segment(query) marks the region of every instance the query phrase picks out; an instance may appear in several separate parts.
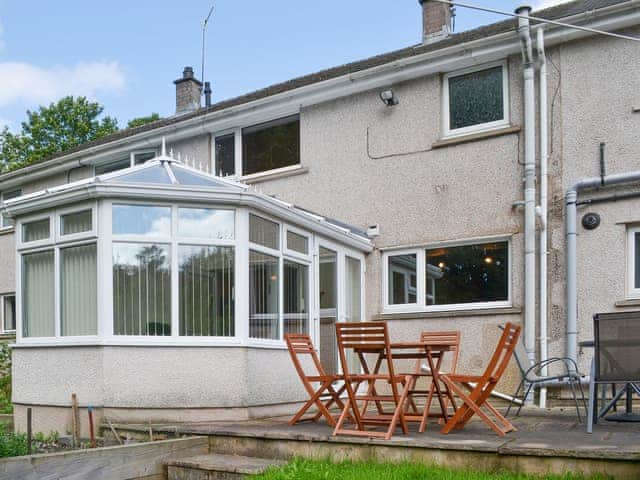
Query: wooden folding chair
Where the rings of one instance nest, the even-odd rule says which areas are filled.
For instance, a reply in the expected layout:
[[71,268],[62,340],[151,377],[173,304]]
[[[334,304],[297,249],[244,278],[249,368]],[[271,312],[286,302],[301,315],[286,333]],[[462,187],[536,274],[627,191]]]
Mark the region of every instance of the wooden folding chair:
[[[346,390],[344,384],[336,390],[333,385],[336,381],[342,380],[342,376],[326,374],[309,335],[305,334],[285,334],[285,340],[294,366],[310,398],[290,420],[288,425],[293,425],[302,420],[304,415],[314,404],[319,411],[309,420],[316,421],[323,416],[332,427],[337,424],[329,409],[334,404],[341,410],[345,407],[339,396]],[[300,359],[300,355],[309,355],[315,368],[315,375],[308,375],[304,368]],[[319,385],[316,389],[312,384],[317,382]]]
[[[380,437],[387,440],[391,438],[399,422],[404,434],[409,433],[404,414],[404,404],[406,400],[406,387],[412,375],[395,375],[392,355],[386,322],[357,322],[355,323],[337,323],[336,328],[338,348],[343,370],[347,395],[347,401],[334,430],[334,435],[351,435],[367,437]],[[350,349],[359,360],[362,368],[362,372],[352,373],[347,353]],[[377,355],[375,368],[371,371],[366,362],[366,355]],[[383,387],[391,389],[391,394],[379,394],[375,383],[384,383]],[[344,424],[349,416],[355,424],[355,429],[344,428]],[[385,413],[380,405],[392,403],[393,413]],[[367,426],[386,427],[386,431],[365,430]],[[375,413],[369,413],[368,408],[371,403],[377,406]],[[386,367],[386,372],[381,372],[381,367]]]
[[[414,376],[412,383],[409,387],[408,398],[408,403],[412,408],[414,412],[419,412],[414,400],[417,397],[426,397],[425,404],[419,428],[420,434],[426,430],[426,426],[429,416],[435,390],[433,375],[423,360],[416,361]],[[420,338],[420,342],[430,345],[446,345],[450,349],[446,352],[451,360],[446,363],[448,373],[455,374],[458,360],[460,340],[461,335],[459,331],[422,331]],[[426,390],[416,389],[416,383],[422,377],[428,377],[431,379]],[[444,403],[446,409],[448,405],[448,398],[450,394],[449,388],[445,384],[442,393],[445,394]],[[436,367],[441,375],[442,364],[445,352],[443,352],[436,362]]]
[[478,415],[487,425],[499,435],[502,436],[517,429],[487,401],[492,392],[506,369],[517,343],[522,327],[511,323],[507,323],[501,336],[498,345],[483,375],[479,376],[452,374],[445,374],[440,377],[450,391],[456,394],[463,403],[457,408],[455,413],[442,428],[442,433],[447,434],[454,429],[460,429],[464,427],[474,414]]

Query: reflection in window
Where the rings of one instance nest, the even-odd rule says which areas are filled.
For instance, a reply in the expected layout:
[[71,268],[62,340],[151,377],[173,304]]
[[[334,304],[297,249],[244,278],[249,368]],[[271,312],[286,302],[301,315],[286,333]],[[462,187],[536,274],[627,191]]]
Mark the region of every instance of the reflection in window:
[[120,235],[167,236],[171,235],[171,207],[136,205],[113,205],[112,213],[113,235]]
[[231,240],[234,238],[235,224],[235,216],[233,210],[221,210],[206,208],[179,208],[178,213],[178,235],[182,237],[197,238],[207,238]]
[[47,251],[27,254],[22,255],[22,301],[23,337],[51,337],[55,335],[54,294],[54,253],[52,249]]
[[249,303],[250,307],[249,326],[249,335],[252,338],[279,340],[279,275],[278,268],[279,262],[278,258],[253,251],[250,251],[249,260]]
[[62,235],[68,235],[91,231],[92,229],[92,209],[81,211],[63,215],[60,216],[60,229]]
[[134,153],[133,156],[133,164],[135,165],[139,165],[143,164],[152,159],[156,157],[156,152],[154,151],[145,151],[147,152],[142,152]]
[[61,334],[64,336],[97,335],[97,252],[95,244],[91,244],[60,249],[61,326]]
[[7,295],[3,297],[3,331],[15,331],[16,327],[16,306],[15,295]]
[[287,233],[287,249],[303,254],[308,254],[308,239],[307,237],[288,230]]
[[23,224],[22,227],[22,242],[30,242],[47,239],[50,237],[50,220],[47,216],[47,218]]
[[449,99],[449,129],[451,130],[497,121],[504,119],[503,75],[502,66],[456,76],[448,77]]
[[251,214],[249,218],[249,238],[250,242],[270,248],[275,249],[279,249],[279,224],[255,215]]
[[284,302],[284,310],[283,314],[284,322],[284,333],[308,333],[309,323],[308,284],[308,266],[285,260],[284,263],[284,281],[283,286]]
[[235,174],[235,134],[229,134],[221,136],[215,138],[215,175],[223,177],[226,176],[231,176]]
[[104,164],[95,166],[95,175],[97,176],[128,168],[132,165],[129,157],[111,162]]
[[179,315],[180,335],[187,336],[234,336],[235,332],[234,297],[234,249],[230,247],[200,246],[180,246],[178,250],[179,274]]
[[406,254],[402,255],[388,256],[388,301],[390,305],[401,304],[415,304],[417,300],[417,254]]
[[247,175],[298,164],[300,163],[299,118],[294,116],[242,129],[242,142],[243,148],[242,155],[243,175]]
[[437,248],[426,250],[426,305],[439,305],[483,302],[504,301],[508,300],[508,242],[499,242],[480,244]]
[[170,251],[168,246],[155,244],[139,244],[113,243],[113,314],[115,335],[137,335],[150,336],[171,335],[171,282]]

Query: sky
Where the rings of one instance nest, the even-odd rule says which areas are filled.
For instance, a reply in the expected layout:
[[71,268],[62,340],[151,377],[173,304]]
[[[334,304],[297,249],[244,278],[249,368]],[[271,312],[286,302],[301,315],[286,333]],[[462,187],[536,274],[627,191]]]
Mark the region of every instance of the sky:
[[[181,77],[183,66],[193,66],[197,77],[201,79],[202,23],[213,3],[214,10],[206,31],[205,79],[211,82],[214,102],[236,96],[291,78],[418,43],[421,39],[421,11],[417,0],[330,0],[316,1],[284,0],[190,0],[179,2],[143,0],[111,0],[104,2],[81,0],[0,0],[0,129],[4,125],[17,132],[29,109],[34,110],[69,94],[86,96],[104,105],[106,114],[117,118],[123,128],[129,119],[156,112],[163,116],[173,115],[175,108],[175,88],[172,81]],[[457,7],[456,32],[504,19],[504,17]],[[504,0],[465,0],[469,3],[511,11],[523,2]],[[533,0],[528,3],[536,9],[564,2],[563,0]]]

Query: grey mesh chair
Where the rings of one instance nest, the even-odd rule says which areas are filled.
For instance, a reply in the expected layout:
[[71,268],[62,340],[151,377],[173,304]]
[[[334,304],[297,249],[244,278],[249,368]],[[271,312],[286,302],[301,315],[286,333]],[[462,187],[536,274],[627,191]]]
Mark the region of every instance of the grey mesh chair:
[[[589,405],[587,431],[591,434],[593,425],[612,408],[625,392],[640,394],[640,311],[601,313],[594,315],[594,358],[592,364],[589,389]],[[623,388],[616,394],[614,393],[612,400],[599,411],[597,405],[597,387],[602,384],[625,384],[627,388]]]
[[[575,404],[578,420],[581,421],[580,408],[577,393],[579,390],[582,403],[586,412],[587,404],[582,387],[581,380],[586,377],[579,373],[575,361],[566,357],[554,357],[532,364],[528,358],[524,346],[520,340],[515,348],[515,359],[522,375],[522,379],[513,395],[505,415],[508,415],[515,399],[517,399],[521,389],[523,392],[522,401],[516,413],[516,416],[520,414],[521,408],[529,394],[534,387],[547,387],[568,385],[571,389],[573,400]],[[543,376],[540,373],[544,367],[555,367],[559,365],[562,370],[556,374]]]

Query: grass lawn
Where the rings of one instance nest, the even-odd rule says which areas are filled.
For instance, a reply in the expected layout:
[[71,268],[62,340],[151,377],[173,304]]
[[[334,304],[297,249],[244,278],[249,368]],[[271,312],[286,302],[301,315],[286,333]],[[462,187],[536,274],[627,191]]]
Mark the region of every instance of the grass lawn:
[[315,461],[303,459],[296,459],[283,467],[271,469],[261,475],[253,477],[257,480],[291,480],[295,479],[316,480],[376,480],[380,479],[399,480],[519,480],[584,480],[588,479],[593,480],[607,478],[602,476],[590,477],[569,474],[561,476],[552,475],[540,476],[506,473],[489,473],[470,471],[459,471],[446,468],[406,462],[397,464],[388,463],[358,462],[352,462],[332,463],[326,460],[322,461]]

